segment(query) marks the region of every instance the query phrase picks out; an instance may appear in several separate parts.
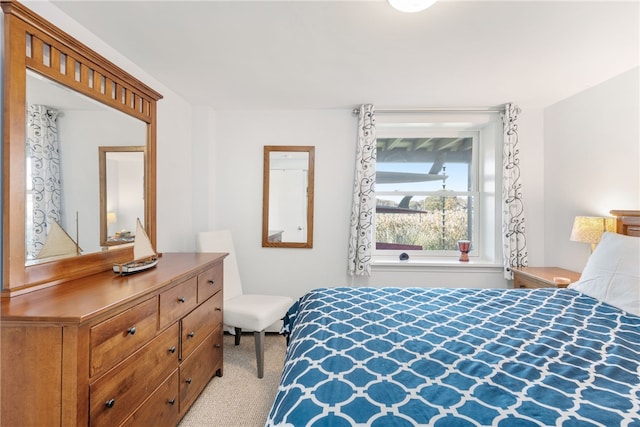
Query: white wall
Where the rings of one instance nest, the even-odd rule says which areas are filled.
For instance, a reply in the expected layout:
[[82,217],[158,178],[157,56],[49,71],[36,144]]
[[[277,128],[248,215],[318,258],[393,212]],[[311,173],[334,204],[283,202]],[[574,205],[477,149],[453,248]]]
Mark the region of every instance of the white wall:
[[162,92],[164,97],[158,104],[157,169],[157,250],[161,252],[178,252],[193,251],[195,246],[193,231],[193,218],[192,214],[194,191],[192,174],[194,169],[192,153],[193,135],[193,118],[191,106],[181,98],[168,90]]
[[[215,206],[216,222],[211,221],[209,225],[232,229],[243,287],[247,292],[300,296],[306,291],[319,286],[346,285],[346,262],[353,165],[355,157],[355,120],[349,109],[327,111],[226,111],[217,113],[216,160],[213,175],[218,184]],[[263,161],[263,145],[315,145],[315,185],[314,238],[313,249],[261,248]],[[194,209],[205,209],[208,202],[203,200]]]
[[597,216],[607,216],[611,209],[638,209],[640,205],[640,108],[639,95],[640,68],[636,68],[545,109],[544,118],[545,129],[544,136],[544,172],[545,261],[546,265],[555,265],[578,271],[582,271],[590,252],[590,245],[569,241],[573,218],[578,215]]
[[215,190],[217,186],[216,175],[216,142],[215,138],[216,124],[216,111],[208,107],[196,107],[194,111],[193,131],[192,166],[193,189],[191,206],[193,206],[193,233],[215,228],[217,221],[215,205]]
[[544,249],[546,231],[544,217],[545,198],[544,193],[544,150],[543,127],[543,110],[538,108],[529,108],[522,105],[522,111],[519,117],[519,144],[521,164],[521,178],[525,216],[525,228],[527,243],[528,266],[545,266]]
[[[229,228],[233,232],[242,282],[246,291],[255,293],[280,294],[296,297],[315,287],[347,285],[353,281],[346,273],[349,221],[356,138],[356,118],[348,109],[335,110],[257,111],[221,111],[216,114],[216,154],[215,167],[198,179],[205,181],[214,180],[218,182],[215,208],[207,227]],[[263,145],[312,145],[316,147],[315,180],[314,242],[312,249],[261,248]],[[528,192],[526,200],[530,217],[529,225],[531,258],[537,265],[542,265],[544,223],[540,206],[542,197],[542,110],[524,110],[521,116],[520,137],[523,156],[530,156],[530,161],[523,161],[523,184]],[[500,269],[466,270],[436,267],[399,272],[389,268],[376,269],[370,279],[354,280],[354,284],[378,286],[389,285],[407,286],[414,285],[437,286],[506,287]],[[210,200],[198,199],[194,208],[196,211],[209,209]]]

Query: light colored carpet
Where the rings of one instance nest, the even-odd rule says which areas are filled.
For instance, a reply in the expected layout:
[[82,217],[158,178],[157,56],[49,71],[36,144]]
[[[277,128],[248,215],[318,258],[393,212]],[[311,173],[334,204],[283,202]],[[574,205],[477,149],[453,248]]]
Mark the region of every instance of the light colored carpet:
[[282,371],[286,346],[285,338],[277,334],[265,334],[265,354],[264,377],[258,380],[253,333],[242,335],[240,346],[234,346],[234,336],[224,334],[224,350],[223,377],[213,377],[177,427],[199,427],[208,426],[241,427],[264,426],[276,393]]

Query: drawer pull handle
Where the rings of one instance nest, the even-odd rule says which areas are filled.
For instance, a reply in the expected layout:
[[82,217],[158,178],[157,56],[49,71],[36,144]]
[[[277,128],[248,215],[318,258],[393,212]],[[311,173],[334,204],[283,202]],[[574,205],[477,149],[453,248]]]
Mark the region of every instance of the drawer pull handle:
[[177,347],[173,346],[167,350],[171,353],[175,353],[176,349],[176,348]]
[[219,349],[220,347],[221,349],[221,344],[215,344],[214,347]]
[[106,407],[108,408],[112,408],[115,404],[115,399],[112,399],[108,400],[105,404]]
[[211,285],[214,285],[215,281],[211,279],[209,281],[208,279],[208,283]]
[[170,405],[174,405],[175,404],[175,400],[177,399],[173,398],[171,399],[169,399],[168,402]]
[[185,303],[185,298],[183,297],[179,297],[178,300],[178,302],[183,303]]
[[186,335],[190,338],[193,338],[195,336],[195,332],[191,331],[193,332],[190,332]]
[[184,381],[188,384],[191,384],[192,380],[191,378],[188,378]]
[[136,327],[134,326],[132,327],[130,327],[127,331],[128,334],[133,335],[136,333]]
[[222,308],[220,307],[215,307],[215,311],[217,311],[221,312],[222,310]]

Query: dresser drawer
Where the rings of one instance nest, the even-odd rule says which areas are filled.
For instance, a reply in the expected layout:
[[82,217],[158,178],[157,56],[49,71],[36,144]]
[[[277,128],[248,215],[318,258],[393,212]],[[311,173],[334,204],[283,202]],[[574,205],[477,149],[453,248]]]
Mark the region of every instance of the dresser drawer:
[[205,339],[180,366],[179,370],[180,376],[179,390],[180,394],[180,409],[181,413],[188,408],[206,385],[217,370],[222,371],[223,350],[222,341],[223,339],[222,328],[220,325],[214,332],[205,338]]
[[152,298],[90,328],[90,373],[91,377],[111,367],[125,358],[156,335],[157,327],[157,319],[158,307],[156,298]]
[[202,341],[206,337],[216,328],[222,323],[222,293],[219,292],[202,304],[191,313],[182,319],[181,324],[181,359],[184,360]]
[[89,385],[90,426],[117,426],[131,414],[161,383],[170,373],[178,367],[178,353],[179,327],[176,323],[135,353],[101,377]]
[[223,263],[221,262],[214,267],[203,272],[198,275],[198,302],[200,303],[216,293],[222,290],[223,284]]
[[160,294],[160,327],[161,329],[179,319],[193,309],[197,304],[197,278],[195,276]]
[[549,283],[541,280],[534,277],[522,277],[514,276],[514,288],[546,288],[550,287]]
[[133,415],[126,420],[120,427],[175,425],[178,423],[180,417],[179,410],[179,376],[177,368],[148,399],[135,411]]

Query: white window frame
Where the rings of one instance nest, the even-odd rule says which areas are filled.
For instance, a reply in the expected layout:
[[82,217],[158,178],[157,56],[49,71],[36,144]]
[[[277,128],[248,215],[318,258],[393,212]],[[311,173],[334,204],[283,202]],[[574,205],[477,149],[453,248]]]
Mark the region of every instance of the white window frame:
[[[501,228],[501,189],[500,185],[502,173],[502,127],[499,113],[467,114],[452,114],[435,113],[420,116],[396,114],[389,118],[383,114],[376,116],[376,138],[403,137],[407,138],[437,136],[473,136],[471,175],[472,185],[471,191],[412,192],[413,195],[452,195],[473,195],[472,250],[469,255],[470,263],[459,263],[459,252],[452,251],[382,250],[372,249],[372,266],[397,265],[416,266],[433,264],[442,265],[499,265],[501,260],[500,232]],[[409,255],[409,261],[399,261],[399,255],[402,251]],[[375,193],[382,196],[389,193]]]

